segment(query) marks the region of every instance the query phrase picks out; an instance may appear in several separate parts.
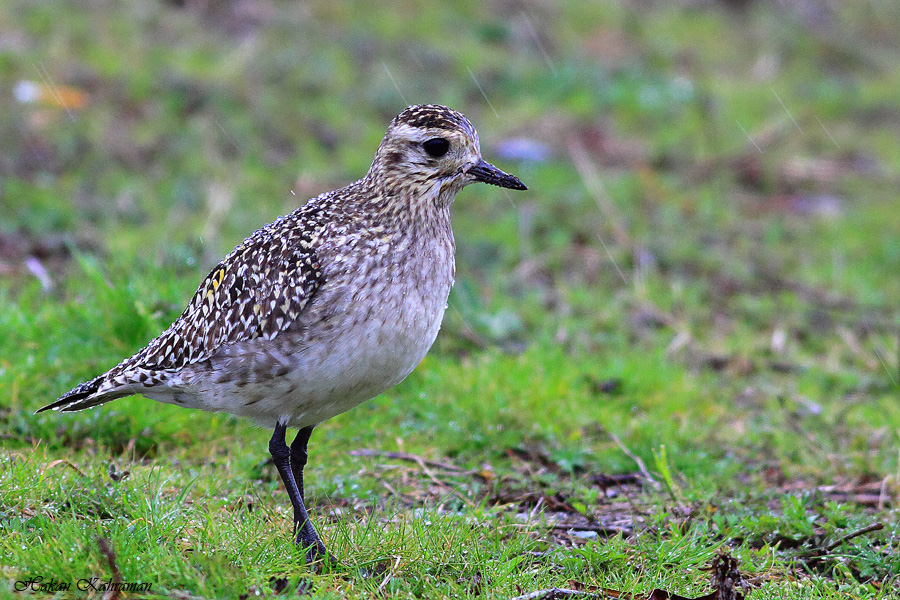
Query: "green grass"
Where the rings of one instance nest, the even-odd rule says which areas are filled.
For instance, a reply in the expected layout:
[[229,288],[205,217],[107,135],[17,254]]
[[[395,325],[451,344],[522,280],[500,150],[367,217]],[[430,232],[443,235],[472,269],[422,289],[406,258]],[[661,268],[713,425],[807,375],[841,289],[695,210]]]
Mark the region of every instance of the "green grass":
[[[301,590],[320,598],[511,597],[550,587],[608,588],[644,595],[655,587],[692,598],[709,592],[707,565],[723,549],[739,559],[753,598],[891,598],[900,594],[900,400],[900,243],[896,191],[900,13],[886,0],[838,7],[816,21],[792,3],[757,3],[742,11],[669,2],[645,5],[565,2],[521,8],[502,2],[377,7],[362,3],[138,3],[14,2],[0,6],[0,90],[11,90],[23,79],[75,87],[90,94],[86,107],[71,110],[7,100],[0,116],[0,533],[0,597],[20,597],[14,582],[37,576],[62,582],[113,575],[98,538],[109,540],[122,581],[146,581],[160,598],[294,596]],[[311,441],[307,485],[313,517],[342,566],[321,573],[310,570],[290,543],[290,506],[266,451],[269,432],[227,415],[189,411],[134,397],[72,416],[32,412],[141,347],[177,317],[203,274],[245,235],[312,196],[363,175],[388,121],[408,103],[442,102],[464,111],[478,128],[485,157],[524,179],[527,193],[472,187],[453,206],[459,275],[438,341],[422,365],[397,388],[318,427]],[[539,140],[552,152],[543,162],[499,157],[498,143],[517,136]],[[638,472],[642,463],[653,480],[612,485],[607,476]],[[35,255],[52,282],[46,289],[25,263]],[[430,467],[388,455],[399,451],[436,462]]]

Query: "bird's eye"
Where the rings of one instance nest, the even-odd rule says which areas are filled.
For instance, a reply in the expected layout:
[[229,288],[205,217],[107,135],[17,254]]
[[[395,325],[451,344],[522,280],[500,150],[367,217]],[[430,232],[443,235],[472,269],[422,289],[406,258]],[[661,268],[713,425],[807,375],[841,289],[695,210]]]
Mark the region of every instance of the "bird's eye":
[[423,142],[422,145],[428,155],[434,158],[438,158],[444,155],[448,152],[450,145],[449,141],[444,138],[433,138]]

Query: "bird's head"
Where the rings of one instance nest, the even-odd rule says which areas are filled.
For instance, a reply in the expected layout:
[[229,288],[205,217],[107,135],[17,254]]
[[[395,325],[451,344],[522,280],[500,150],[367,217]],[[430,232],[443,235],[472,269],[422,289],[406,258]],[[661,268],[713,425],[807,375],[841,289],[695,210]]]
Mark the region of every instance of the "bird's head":
[[418,195],[433,195],[437,202],[449,204],[457,192],[468,184],[480,182],[516,190],[526,190],[526,186],[515,176],[506,173],[482,159],[477,132],[465,116],[456,111],[441,105],[419,105],[408,107],[393,119],[379,148],[369,174],[395,193],[407,193],[418,191]]

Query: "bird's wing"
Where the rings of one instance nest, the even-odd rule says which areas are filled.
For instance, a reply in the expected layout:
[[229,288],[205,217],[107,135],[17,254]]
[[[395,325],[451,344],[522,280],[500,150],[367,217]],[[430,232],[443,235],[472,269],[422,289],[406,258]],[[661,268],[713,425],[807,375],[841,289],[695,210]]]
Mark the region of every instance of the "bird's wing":
[[323,276],[315,248],[318,224],[314,213],[298,219],[299,210],[256,231],[207,274],[182,314],[170,327],[139,352],[102,375],[77,387],[42,409],[79,410],[135,393],[137,388],[153,386],[167,379],[168,374],[209,358],[223,346],[249,341],[257,338],[272,339],[296,323],[322,283]]
[[295,227],[286,230],[285,226],[291,226],[288,216],[251,235],[213,269],[200,285],[188,306],[175,323],[134,358],[134,366],[163,370],[177,370],[210,357],[222,346],[260,338],[272,339],[296,322],[322,282],[321,268],[312,242],[312,233],[302,222],[294,221]]

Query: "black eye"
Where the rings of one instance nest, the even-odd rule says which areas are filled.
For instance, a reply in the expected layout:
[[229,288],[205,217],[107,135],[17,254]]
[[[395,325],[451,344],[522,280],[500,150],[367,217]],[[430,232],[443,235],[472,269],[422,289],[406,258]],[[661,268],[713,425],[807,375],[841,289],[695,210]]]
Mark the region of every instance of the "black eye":
[[437,158],[443,156],[448,152],[450,145],[449,140],[442,138],[432,138],[422,143],[423,148],[430,157]]

